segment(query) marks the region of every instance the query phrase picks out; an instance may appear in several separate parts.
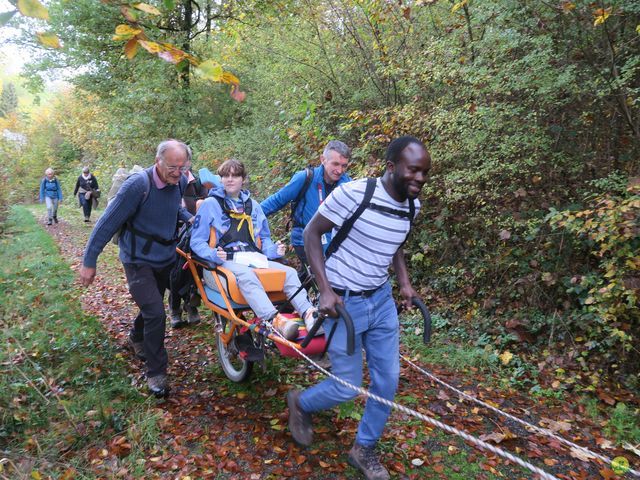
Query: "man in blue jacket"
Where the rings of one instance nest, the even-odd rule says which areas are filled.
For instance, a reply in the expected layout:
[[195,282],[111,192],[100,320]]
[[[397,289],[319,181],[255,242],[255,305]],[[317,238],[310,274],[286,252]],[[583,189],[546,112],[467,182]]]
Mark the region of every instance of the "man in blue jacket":
[[[351,149],[344,143],[333,139],[326,146],[320,158],[321,164],[308,172],[306,169],[297,172],[285,186],[262,202],[261,206],[266,216],[276,213],[288,204],[297,200],[297,205],[291,205],[294,210],[292,213],[293,227],[291,234],[291,242],[298,257],[303,264],[299,275],[304,279],[306,270],[307,260],[304,250],[303,230],[317,211],[319,206],[335,187],[352,180],[346,172],[351,155]],[[331,233],[329,232],[322,236],[322,246],[325,251],[331,239]]]
[[97,257],[117,231],[122,231],[119,239],[120,259],[124,267],[131,296],[140,309],[128,338],[129,344],[138,358],[145,360],[148,386],[152,393],[159,397],[166,396],[169,391],[167,376],[168,357],[164,344],[166,319],[164,301],[164,293],[169,285],[169,275],[175,262],[177,238],[176,227],[178,219],[187,222],[193,216],[181,205],[182,196],[187,184],[186,173],[191,160],[191,150],[187,145],[176,140],[167,140],[160,143],[156,153],[155,164],[144,171],[130,176],[122,185],[97,223],[86,246],[80,276],[82,285],[89,286],[95,280]]

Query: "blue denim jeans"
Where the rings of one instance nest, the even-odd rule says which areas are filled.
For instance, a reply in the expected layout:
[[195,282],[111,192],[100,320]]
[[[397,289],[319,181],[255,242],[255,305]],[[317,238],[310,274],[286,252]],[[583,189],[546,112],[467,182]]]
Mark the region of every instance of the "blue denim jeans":
[[[324,324],[325,331],[329,331],[337,321],[337,328],[329,348],[333,374],[357,386],[361,386],[363,375],[363,362],[362,349],[365,351],[370,377],[369,392],[392,401],[398,386],[399,372],[399,325],[396,307],[392,297],[391,287],[388,282],[370,297],[349,297],[348,292],[343,299],[347,311],[353,320],[355,332],[355,353],[350,357],[346,352],[346,329],[342,320],[327,318]],[[300,397],[300,405],[303,410],[310,413],[330,408],[356,397],[357,393],[329,378],[303,392]],[[356,443],[369,447],[374,446],[380,437],[392,408],[371,399],[367,399],[363,415],[358,428]]]

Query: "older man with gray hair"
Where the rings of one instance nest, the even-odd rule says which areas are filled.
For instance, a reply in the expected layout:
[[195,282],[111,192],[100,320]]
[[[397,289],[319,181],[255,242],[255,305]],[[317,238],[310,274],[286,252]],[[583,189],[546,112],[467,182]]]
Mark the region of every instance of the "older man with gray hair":
[[153,394],[159,397],[167,396],[170,389],[167,378],[168,357],[164,344],[166,319],[164,301],[164,293],[169,285],[169,275],[175,261],[176,231],[177,220],[189,221],[192,216],[182,205],[182,196],[187,184],[186,174],[191,158],[191,149],[182,142],[171,139],[158,144],[154,165],[137,174],[132,175],[124,182],[96,225],[86,246],[80,274],[81,283],[86,287],[95,280],[97,258],[114,234],[120,232],[118,243],[120,250],[119,256],[125,271],[130,293],[140,310],[128,338],[128,343],[138,358],[145,361],[148,387]]
[[[265,215],[269,216],[284,208],[287,204],[291,204],[291,221],[293,225],[291,233],[291,242],[298,257],[302,263],[299,275],[304,284],[306,277],[306,265],[308,264],[304,249],[303,230],[314,215],[325,198],[339,185],[352,180],[346,173],[351,155],[351,149],[343,142],[336,140],[331,140],[325,147],[323,153],[320,157],[320,165],[313,168],[306,168],[294,174],[288,183],[278,191],[263,201],[261,205]],[[322,247],[326,250],[331,239],[331,233],[329,232],[322,237]]]

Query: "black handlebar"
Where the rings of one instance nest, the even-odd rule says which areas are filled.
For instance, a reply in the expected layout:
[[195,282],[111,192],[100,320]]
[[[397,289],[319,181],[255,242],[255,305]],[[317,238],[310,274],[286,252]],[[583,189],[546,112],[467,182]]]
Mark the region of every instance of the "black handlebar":
[[[347,339],[347,354],[352,355],[355,350],[355,333],[353,322],[350,316],[346,310],[342,305],[336,305],[336,310],[339,316],[344,320],[346,329]],[[302,343],[300,344],[302,348],[306,347],[314,337],[317,331],[321,326],[324,321],[324,317],[318,317],[314,323],[310,331],[308,331],[306,336]]]
[[424,320],[423,333],[423,343],[426,344],[430,341],[431,335],[431,317],[430,313],[428,309],[421,299],[417,297],[412,297],[412,304],[417,307],[420,311],[422,315]]

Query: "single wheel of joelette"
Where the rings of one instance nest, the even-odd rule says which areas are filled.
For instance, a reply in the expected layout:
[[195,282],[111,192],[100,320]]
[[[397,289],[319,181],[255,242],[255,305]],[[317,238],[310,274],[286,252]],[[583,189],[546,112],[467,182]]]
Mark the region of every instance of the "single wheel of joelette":
[[238,329],[234,329],[233,337],[229,343],[225,345],[221,335],[228,335],[232,328],[233,324],[218,314],[214,312],[214,320],[222,325],[222,333],[217,333],[217,340],[218,356],[220,364],[226,376],[233,382],[242,382],[248,379],[253,369],[253,362],[243,359],[240,354],[236,341],[238,334]]

